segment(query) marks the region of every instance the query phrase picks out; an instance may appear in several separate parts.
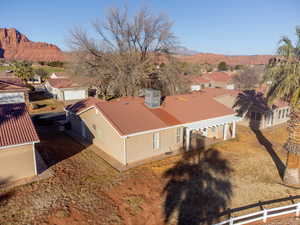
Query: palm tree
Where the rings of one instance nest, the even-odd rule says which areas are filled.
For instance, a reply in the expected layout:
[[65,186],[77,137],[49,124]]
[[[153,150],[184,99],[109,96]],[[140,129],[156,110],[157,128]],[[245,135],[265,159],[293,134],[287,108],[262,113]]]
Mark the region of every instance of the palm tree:
[[288,153],[288,157],[284,177],[284,182],[289,185],[295,185],[300,184],[299,171],[300,139],[300,27],[296,27],[297,40],[296,46],[288,37],[281,38],[277,52],[279,56],[271,60],[267,66],[264,81],[268,83],[269,85],[266,96],[269,103],[271,103],[274,99],[279,98],[288,102],[291,108],[290,119],[288,123],[288,127],[289,137],[284,146]]

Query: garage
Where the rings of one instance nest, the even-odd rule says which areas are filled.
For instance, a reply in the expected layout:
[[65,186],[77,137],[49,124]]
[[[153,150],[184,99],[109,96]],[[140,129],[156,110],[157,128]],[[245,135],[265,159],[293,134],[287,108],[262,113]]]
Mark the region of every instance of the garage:
[[24,92],[5,93],[4,91],[4,93],[0,93],[0,104],[15,103],[24,103],[25,101],[25,97]]
[[72,100],[77,100],[86,98],[86,90],[65,90],[64,93],[64,99],[65,101]]

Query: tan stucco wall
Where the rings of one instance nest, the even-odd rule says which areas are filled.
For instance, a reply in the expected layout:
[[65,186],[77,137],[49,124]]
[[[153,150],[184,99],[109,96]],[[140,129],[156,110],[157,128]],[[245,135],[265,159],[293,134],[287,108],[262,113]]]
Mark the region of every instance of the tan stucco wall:
[[0,149],[0,184],[6,183],[15,180],[27,177],[30,177],[35,175],[35,162],[33,148],[33,144],[27,144],[29,145],[24,145],[16,147],[4,149]]
[[215,129],[211,128],[208,128],[208,130],[207,137],[212,138],[221,138],[221,139],[225,136],[223,135],[224,127],[223,125],[222,125],[220,126],[216,126]]
[[182,147],[183,141],[183,134],[184,130],[181,127],[181,141],[177,144],[176,136],[177,132],[177,128],[168,129],[159,131],[160,140],[160,144],[159,149],[153,149],[153,133],[144,134],[130,137],[126,138],[126,147],[127,163],[131,163],[146,159],[152,157],[177,150]]
[[[91,109],[81,114],[80,113],[80,118],[84,121],[86,126],[91,133],[92,135],[92,141],[96,146],[100,148],[105,152],[122,163],[125,164],[124,144],[124,139],[121,138],[118,134],[116,130],[106,121],[104,117],[100,112],[98,113],[97,114],[95,109]],[[95,125],[94,127],[92,126]],[[93,128],[95,127],[96,129]]]

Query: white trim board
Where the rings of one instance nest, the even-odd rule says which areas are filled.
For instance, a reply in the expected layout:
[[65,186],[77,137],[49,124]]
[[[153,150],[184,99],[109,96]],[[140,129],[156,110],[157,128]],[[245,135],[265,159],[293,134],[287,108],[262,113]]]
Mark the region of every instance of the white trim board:
[[29,142],[13,145],[11,145],[0,147],[0,149],[4,149],[16,147],[26,145],[39,143],[41,141],[36,141],[34,142]]

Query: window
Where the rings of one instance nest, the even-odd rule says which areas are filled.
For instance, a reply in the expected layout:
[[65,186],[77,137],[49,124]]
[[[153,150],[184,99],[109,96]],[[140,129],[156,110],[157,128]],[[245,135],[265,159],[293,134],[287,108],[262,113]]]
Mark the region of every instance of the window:
[[176,135],[176,142],[179,143],[181,142],[181,131],[182,129],[181,128],[177,128]]
[[212,126],[214,127],[211,127],[211,131],[214,132],[215,132],[216,128],[217,127]]
[[157,132],[155,133],[153,133],[153,149],[159,149],[160,146],[158,145],[160,144],[159,139],[159,133]]

